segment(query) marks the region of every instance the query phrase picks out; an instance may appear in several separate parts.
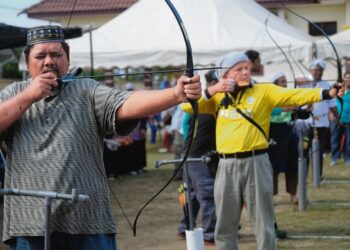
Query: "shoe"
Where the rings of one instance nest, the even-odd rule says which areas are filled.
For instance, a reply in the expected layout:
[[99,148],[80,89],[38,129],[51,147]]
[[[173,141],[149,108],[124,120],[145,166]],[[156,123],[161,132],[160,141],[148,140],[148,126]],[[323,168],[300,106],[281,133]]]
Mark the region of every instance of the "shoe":
[[290,199],[291,204],[296,205],[298,204],[298,197],[296,195],[292,195],[291,194]]
[[138,174],[138,172],[134,170],[133,171],[129,171],[129,174],[133,176],[139,175]]
[[287,237],[287,232],[282,230],[276,229],[275,232],[275,237],[279,239],[286,239]]
[[186,239],[186,235],[185,232],[178,232],[177,234],[177,238],[180,240],[185,240]]
[[108,180],[112,181],[116,179],[115,178],[114,175],[109,175],[108,178]]
[[213,239],[211,240],[204,240],[204,245],[207,246],[215,246],[215,240]]
[[330,162],[330,166],[335,166],[337,164],[336,161],[337,160],[331,160]]
[[140,174],[147,172],[143,169],[138,169],[137,172],[139,174]]
[[162,148],[158,149],[158,152],[161,153],[167,153],[168,151],[169,150],[165,148]]

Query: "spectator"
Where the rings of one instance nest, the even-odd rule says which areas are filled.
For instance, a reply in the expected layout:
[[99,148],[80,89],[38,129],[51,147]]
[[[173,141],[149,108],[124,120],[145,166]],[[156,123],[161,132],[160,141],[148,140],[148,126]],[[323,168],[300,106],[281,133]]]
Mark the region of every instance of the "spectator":
[[261,69],[261,64],[260,53],[258,51],[254,50],[247,50],[245,53],[248,58],[250,61],[250,65],[252,73],[259,73]]
[[338,159],[341,158],[341,149],[343,149],[343,155],[344,161],[346,165],[350,165],[350,90],[349,92],[350,86],[350,72],[346,72],[344,75],[345,93],[343,97],[343,108],[338,100],[336,100],[337,109],[339,114],[341,113],[341,117],[338,125],[338,120],[334,119],[331,122],[331,160],[330,165],[332,166],[336,165]]
[[[297,134],[293,131],[295,126],[291,123],[293,111],[293,108],[275,108],[272,113],[269,133],[270,137],[269,137],[273,142],[270,146],[268,151],[271,164],[273,168],[273,195],[278,195],[278,179],[279,173],[284,172],[285,174],[286,191],[290,194],[290,202],[293,204],[297,204],[298,200],[296,195],[297,191],[298,177],[298,139]],[[285,88],[287,87],[287,81],[284,72],[278,71],[273,76],[271,82],[278,86]]]
[[[338,120],[338,113],[336,109],[336,102],[336,99],[326,100],[312,104],[312,117],[308,121],[311,125],[312,129],[310,129],[309,134],[309,141],[311,142],[314,137],[318,137],[320,147],[319,148],[320,174],[322,180],[323,178],[323,165],[324,149],[327,142],[327,132],[330,126],[329,115],[330,111],[333,115],[334,119]],[[326,68],[326,62],[321,59],[316,59],[311,63],[310,67],[310,71],[313,79],[313,83],[311,85],[312,88],[317,88],[328,89],[330,85],[328,81],[322,80],[323,73]],[[309,144],[311,148],[311,143],[309,143]]]

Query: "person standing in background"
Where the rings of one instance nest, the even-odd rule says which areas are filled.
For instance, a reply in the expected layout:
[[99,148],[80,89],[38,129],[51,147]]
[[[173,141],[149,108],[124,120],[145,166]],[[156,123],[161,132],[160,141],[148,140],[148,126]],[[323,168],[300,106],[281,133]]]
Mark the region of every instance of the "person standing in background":
[[[320,173],[321,181],[323,178],[323,159],[325,150],[325,146],[327,143],[327,132],[330,126],[329,113],[331,112],[334,118],[334,119],[338,120],[339,116],[336,107],[336,99],[331,99],[329,100],[324,100],[313,104],[311,109],[312,111],[312,117],[307,120],[311,126],[309,133],[309,141],[311,142],[314,137],[317,136],[320,146],[319,151]],[[310,72],[312,76],[313,80],[310,87],[314,88],[329,89],[330,85],[328,81],[322,80],[323,73],[326,68],[326,62],[322,59],[316,59],[311,63],[310,68]],[[311,148],[311,143],[309,143],[309,144]]]
[[345,165],[350,165],[350,90],[349,92],[350,86],[350,72],[346,72],[344,75],[345,93],[343,97],[342,96],[343,102],[343,108],[338,100],[336,100],[337,110],[341,117],[339,123],[337,119],[332,119],[331,124],[331,160],[330,165],[333,166],[337,164],[337,160],[341,158],[341,150],[342,148],[344,161]]

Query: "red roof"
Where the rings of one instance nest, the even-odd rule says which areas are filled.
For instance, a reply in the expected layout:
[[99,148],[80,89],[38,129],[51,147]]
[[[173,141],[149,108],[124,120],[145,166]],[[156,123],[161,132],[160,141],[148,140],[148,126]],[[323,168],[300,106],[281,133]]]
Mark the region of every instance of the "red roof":
[[[256,2],[266,7],[277,7],[282,6],[281,1],[282,0],[256,0]],[[287,5],[300,4],[308,4],[319,3],[319,0],[283,0],[283,3]]]
[[[296,4],[313,3],[317,3],[320,1],[316,0],[283,0],[283,3],[288,4]],[[279,3],[282,1],[280,0],[256,0],[256,2],[261,3]]]
[[43,0],[41,2],[23,10],[21,13],[26,13],[29,17],[50,16],[54,15],[58,16],[65,15],[71,15],[74,6],[74,14],[94,14],[121,13],[136,2],[138,0]]

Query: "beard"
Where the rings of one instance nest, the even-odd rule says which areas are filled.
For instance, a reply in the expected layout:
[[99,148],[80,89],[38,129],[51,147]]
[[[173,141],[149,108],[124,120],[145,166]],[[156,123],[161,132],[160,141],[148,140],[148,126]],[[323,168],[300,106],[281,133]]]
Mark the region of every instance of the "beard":
[[57,66],[46,66],[43,71],[43,74],[50,72],[54,73],[57,77],[60,77],[59,72],[59,70]]

